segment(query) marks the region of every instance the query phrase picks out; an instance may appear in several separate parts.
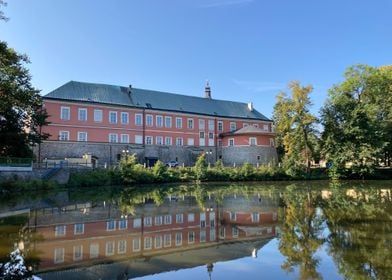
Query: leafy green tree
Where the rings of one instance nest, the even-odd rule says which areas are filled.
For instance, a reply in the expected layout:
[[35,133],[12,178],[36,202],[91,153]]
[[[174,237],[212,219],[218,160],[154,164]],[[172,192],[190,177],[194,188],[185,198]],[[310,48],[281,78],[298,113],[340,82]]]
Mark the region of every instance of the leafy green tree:
[[[37,144],[49,136],[46,134],[42,134],[40,128],[47,123],[46,121],[47,115],[45,111],[42,107],[42,100],[38,90],[31,85],[31,77],[28,70],[25,66],[29,61],[26,55],[19,54],[14,50],[8,47],[6,42],[0,41],[0,137],[0,156],[25,157],[32,157],[31,145]],[[0,17],[4,16],[0,13]]]
[[343,176],[346,167],[350,167],[351,173],[362,178],[374,172],[381,159],[386,158],[390,165],[392,130],[392,68],[376,68],[364,65],[357,65],[348,68],[345,74],[345,81],[335,86],[329,90],[329,98],[321,112],[322,123],[325,128],[322,136],[323,144],[323,153],[326,159],[332,164],[330,172],[332,176],[339,177]]
[[167,169],[165,165],[162,161],[158,160],[155,164],[152,171],[154,176],[157,181],[164,181]]
[[196,175],[196,180],[199,181],[205,178],[207,174],[207,169],[208,165],[206,159],[206,155],[203,153],[198,157],[194,167],[195,177]]
[[314,144],[317,140],[315,126],[317,121],[316,117],[309,112],[309,108],[311,104],[309,96],[313,89],[311,85],[302,87],[299,82],[294,81],[289,84],[291,92],[291,97],[288,97],[286,93],[282,92],[277,96],[277,102],[274,109],[273,119],[275,123],[275,128],[277,144],[277,148],[280,158],[283,162],[289,175],[296,175],[305,169],[309,172],[310,162],[313,157],[314,151]]

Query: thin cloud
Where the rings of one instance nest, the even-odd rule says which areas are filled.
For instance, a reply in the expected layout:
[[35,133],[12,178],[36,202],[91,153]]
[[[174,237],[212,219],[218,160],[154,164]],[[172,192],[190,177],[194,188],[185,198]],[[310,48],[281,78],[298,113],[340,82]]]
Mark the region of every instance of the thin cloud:
[[254,0],[220,0],[218,1],[214,1],[211,3],[206,4],[199,6],[202,8],[212,8],[228,6],[239,5],[244,4],[248,4],[254,2]]
[[234,80],[234,83],[241,87],[254,92],[262,92],[277,91],[284,90],[287,86],[283,83],[276,82],[256,81],[238,80]]

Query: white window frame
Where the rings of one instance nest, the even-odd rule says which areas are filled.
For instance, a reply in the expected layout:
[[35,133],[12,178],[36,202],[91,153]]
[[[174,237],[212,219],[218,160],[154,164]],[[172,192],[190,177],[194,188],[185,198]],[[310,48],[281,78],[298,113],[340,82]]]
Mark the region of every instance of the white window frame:
[[187,121],[187,128],[190,129],[194,129],[194,119],[192,118],[188,118]]
[[143,136],[141,135],[135,135],[135,144],[143,144]]
[[237,127],[236,122],[230,122],[230,132],[232,132],[237,130]]
[[176,140],[176,146],[183,146],[183,138],[181,137],[177,137]]
[[78,132],[77,135],[77,139],[78,137],[77,141],[83,142],[87,142],[88,140],[88,136],[87,132]]
[[200,243],[202,243],[206,242],[206,230],[204,229],[202,230],[200,230]]
[[84,122],[88,120],[88,115],[87,108],[78,108],[78,121],[82,121]]
[[75,261],[79,261],[83,259],[83,245],[76,245],[74,246],[73,247],[73,260]]
[[208,121],[208,130],[210,131],[214,131],[215,129],[215,121],[210,119]]
[[170,215],[165,215],[164,218],[164,223],[165,225],[170,224],[172,224],[172,216]]
[[144,226],[152,226],[153,222],[152,224],[152,217],[150,216],[146,216],[148,217],[144,217]]
[[171,244],[172,236],[169,232],[169,234],[164,234],[163,246],[166,247],[171,247]]
[[165,137],[165,145],[169,145],[168,146],[172,145],[172,137]]
[[84,234],[84,224],[82,223],[77,223],[75,224],[74,225],[74,235],[79,235]]
[[129,143],[129,134],[121,134],[120,137],[121,143]]
[[176,223],[178,224],[179,223],[183,223],[184,222],[183,215],[182,213],[178,213],[177,215],[176,213]]
[[140,245],[141,241],[140,238],[134,238],[132,241],[132,250],[133,252],[137,252],[141,250],[141,243]]
[[112,219],[110,221],[109,219],[106,223],[106,230],[109,231],[115,231],[116,229],[116,220]]
[[172,126],[172,117],[170,116],[165,116],[165,127],[167,128],[171,128]]
[[182,232],[176,232],[175,237],[175,245],[177,246],[181,246],[182,244]]
[[127,112],[121,112],[121,124],[129,124],[129,113]]
[[70,132],[68,131],[59,131],[59,140],[62,141],[69,141],[70,139]]
[[146,117],[146,126],[151,127],[153,126],[153,115],[149,114],[147,114]]
[[[118,119],[117,118],[117,111],[109,111],[109,123],[112,124],[117,124]],[[114,119],[111,118],[114,116]]]
[[194,146],[194,138],[188,138],[187,141],[187,145],[190,146]]
[[153,145],[153,136],[146,136],[145,139],[145,144],[148,145]]
[[223,121],[218,121],[218,131],[222,132],[224,128],[223,123]]
[[94,243],[90,244],[90,249],[89,247],[90,255],[90,259],[94,258],[98,258],[99,256],[99,243]]
[[228,146],[231,147],[235,146],[235,143],[234,138],[229,138],[228,141]]
[[182,129],[182,118],[180,117],[176,117],[176,128],[178,129]]
[[156,136],[156,145],[163,145],[163,137],[161,136]]
[[153,242],[152,237],[148,236],[146,237],[144,237],[144,249],[147,250],[151,250],[152,248]]
[[195,232],[193,231],[189,231],[188,234],[188,244],[192,244],[195,243]]
[[133,221],[133,228],[140,228],[141,226],[141,222],[142,222],[141,218],[135,218]]
[[263,126],[263,130],[268,132],[269,130],[269,125],[268,124],[264,124]]
[[161,115],[156,115],[156,127],[163,127],[163,116]]
[[160,235],[156,236],[155,235],[154,242],[155,243],[154,246],[156,248],[162,248],[162,236]]
[[188,213],[188,219],[187,217],[188,221],[189,222],[194,222],[195,220],[195,214],[193,213]]
[[275,142],[274,138],[270,138],[270,145],[271,147],[275,147]]
[[239,231],[237,227],[235,226],[233,226],[232,229],[232,237],[234,238],[238,238],[239,236]]
[[143,124],[143,118],[142,114],[138,113],[135,113],[135,126],[142,126]]
[[125,240],[119,240],[117,244],[117,253],[120,254],[125,254],[127,250],[127,241]]
[[163,217],[161,216],[155,216],[154,220],[154,224],[157,226],[162,225],[163,221]]
[[108,256],[113,256],[115,253],[115,242],[113,241],[107,241],[105,244],[105,255]]
[[118,222],[118,229],[121,230],[126,230],[128,227],[128,220],[126,219],[120,219]]
[[249,145],[252,146],[257,146],[257,138],[255,137],[250,137],[249,140]]
[[66,106],[61,106],[60,113],[60,119],[66,121],[70,120],[71,110],[70,112],[70,107]]
[[251,218],[252,222],[256,223],[260,221],[260,214],[257,212],[252,212],[251,214]]
[[66,225],[59,225],[55,226],[55,237],[62,237],[66,235]]
[[109,143],[118,143],[118,134],[114,133],[109,133]]
[[99,109],[94,109],[94,122],[103,122],[103,110]]
[[248,127],[250,125],[247,123],[243,123],[243,128]]
[[54,262],[55,264],[64,263],[65,250],[62,246],[62,248],[55,248],[54,251]]
[[205,128],[205,120],[203,119],[199,119],[199,130],[204,130]]

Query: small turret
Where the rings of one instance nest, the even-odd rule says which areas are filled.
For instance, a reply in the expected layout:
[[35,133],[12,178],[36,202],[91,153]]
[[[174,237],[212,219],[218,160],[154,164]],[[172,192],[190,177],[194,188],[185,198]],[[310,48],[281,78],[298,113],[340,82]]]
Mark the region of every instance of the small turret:
[[211,99],[211,89],[209,85],[209,84],[208,80],[205,87],[205,96],[203,97]]

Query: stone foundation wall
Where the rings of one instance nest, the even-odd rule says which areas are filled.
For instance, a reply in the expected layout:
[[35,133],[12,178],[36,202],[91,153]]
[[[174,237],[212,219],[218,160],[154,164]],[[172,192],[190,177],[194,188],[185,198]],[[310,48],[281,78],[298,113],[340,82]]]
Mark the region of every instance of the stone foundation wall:
[[[163,162],[173,160],[177,160],[180,165],[190,166],[194,164],[198,156],[202,153],[208,152],[206,158],[208,162],[213,163],[221,156],[222,160],[225,165],[240,165],[246,162],[256,165],[257,163],[261,164],[265,164],[273,162],[276,163],[277,159],[276,149],[272,147],[249,146],[235,147],[225,147],[217,149],[216,147],[165,146],[163,145],[146,145],[111,143],[66,142],[54,141],[44,141],[39,149],[37,145],[34,150],[37,159],[40,158],[42,162],[46,159],[63,160],[67,158],[82,158],[85,153],[97,158],[98,166],[106,165],[108,166],[117,164],[119,159],[123,153],[123,150],[128,150],[128,154],[136,154],[140,163],[147,163],[149,159],[158,159]],[[38,155],[40,149],[40,156]]]

